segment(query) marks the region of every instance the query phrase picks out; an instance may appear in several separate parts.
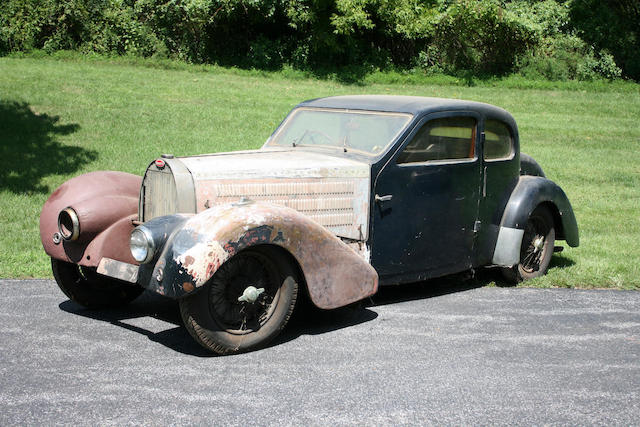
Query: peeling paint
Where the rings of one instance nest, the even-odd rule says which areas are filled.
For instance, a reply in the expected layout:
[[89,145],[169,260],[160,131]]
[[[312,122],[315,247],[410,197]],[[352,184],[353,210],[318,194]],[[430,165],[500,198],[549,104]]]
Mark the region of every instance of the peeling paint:
[[281,206],[261,202],[234,206],[230,205],[216,206],[190,218],[178,232],[166,243],[164,251],[167,260],[164,280],[157,286],[162,287],[165,295],[177,297],[201,287],[211,278],[224,262],[245,248],[262,244],[278,245],[288,251],[299,263],[312,300],[319,308],[335,308],[357,301],[376,292],[378,283],[377,273],[365,260],[369,250],[362,243],[357,248],[365,248],[357,252],[321,226],[295,210]]

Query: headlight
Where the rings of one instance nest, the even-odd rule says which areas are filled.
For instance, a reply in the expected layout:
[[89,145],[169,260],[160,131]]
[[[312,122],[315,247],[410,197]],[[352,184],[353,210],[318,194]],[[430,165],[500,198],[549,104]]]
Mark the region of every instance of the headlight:
[[142,225],[132,231],[130,238],[130,247],[133,258],[140,263],[147,263],[153,258],[155,251],[155,244],[150,231]]
[[78,239],[80,231],[80,226],[78,216],[75,210],[71,207],[67,207],[59,213],[58,218],[58,227],[60,235],[67,241],[73,241]]

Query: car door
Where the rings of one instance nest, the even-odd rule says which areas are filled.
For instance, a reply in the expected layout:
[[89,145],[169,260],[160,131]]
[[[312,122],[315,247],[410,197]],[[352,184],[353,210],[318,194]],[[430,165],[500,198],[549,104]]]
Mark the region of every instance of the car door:
[[474,226],[478,213],[481,168],[478,153],[480,116],[471,112],[431,114],[421,120],[399,149],[391,156],[374,181],[375,200],[372,214],[371,243],[371,263],[381,277],[381,282],[398,282],[430,277],[471,268],[474,239]]
[[483,168],[483,180],[477,230],[476,243],[476,260],[475,265],[485,265],[491,263],[498,233],[504,210],[511,194],[518,181],[519,173],[519,162],[517,142],[517,128],[499,118],[488,116],[484,119],[481,143],[481,153]]

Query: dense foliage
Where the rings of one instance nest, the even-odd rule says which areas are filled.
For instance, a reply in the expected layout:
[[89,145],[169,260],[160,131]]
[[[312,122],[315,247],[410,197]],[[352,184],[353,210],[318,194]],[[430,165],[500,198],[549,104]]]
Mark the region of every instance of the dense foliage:
[[639,6],[636,0],[613,1],[579,0],[205,0],[4,0],[0,6],[0,53],[38,49],[52,51],[69,49],[90,52],[179,58],[191,62],[274,69],[287,65],[319,71],[350,67],[364,72],[375,69],[422,69],[428,72],[499,74],[518,72],[528,76],[562,80],[573,79],[614,78],[623,75],[640,80]]

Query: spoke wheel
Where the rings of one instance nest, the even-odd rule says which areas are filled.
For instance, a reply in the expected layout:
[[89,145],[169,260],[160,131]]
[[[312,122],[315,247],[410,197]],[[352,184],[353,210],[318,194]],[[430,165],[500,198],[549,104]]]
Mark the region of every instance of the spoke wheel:
[[[260,252],[246,251],[233,258],[223,265],[211,281],[209,288],[209,304],[211,314],[218,324],[229,333],[236,334],[247,334],[258,330],[267,323],[279,301],[280,293],[280,276],[277,265]],[[253,302],[238,300],[249,287],[263,290]]]
[[94,309],[122,306],[130,302],[142,293],[144,289],[138,285],[111,278],[97,273],[95,268],[85,267],[51,258],[52,272],[59,287],[69,299],[87,308]]
[[506,279],[513,282],[517,282],[541,276],[547,272],[553,253],[555,241],[555,233],[553,217],[547,208],[543,206],[538,206],[531,214],[525,227],[520,253],[520,262],[512,268],[506,268],[502,270]]
[[298,282],[296,271],[287,258],[280,250],[268,247],[258,247],[242,251],[222,265],[205,286],[199,291],[180,300],[180,311],[186,327],[195,340],[208,350],[221,354],[237,353],[263,347],[283,329],[292,313],[297,298]]

